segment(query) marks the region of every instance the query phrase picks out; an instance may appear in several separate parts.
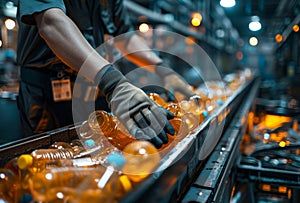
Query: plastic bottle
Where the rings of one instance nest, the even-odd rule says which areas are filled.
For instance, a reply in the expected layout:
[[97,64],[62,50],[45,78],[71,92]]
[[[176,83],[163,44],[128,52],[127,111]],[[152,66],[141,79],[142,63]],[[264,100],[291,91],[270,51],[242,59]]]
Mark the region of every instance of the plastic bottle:
[[19,171],[17,163],[17,158],[13,158],[6,163],[4,167],[0,169],[0,199],[2,198],[3,201],[16,202],[18,202],[20,197],[22,196],[23,191],[21,190],[20,181]]
[[139,140],[140,141],[135,141],[129,144],[124,148],[123,153],[124,157],[126,161],[123,167],[122,172],[129,177],[130,180],[134,182],[139,182],[143,180],[153,172],[159,164],[161,159],[158,151],[151,143],[147,141],[143,141]]
[[85,151],[85,150],[80,140],[78,139],[79,140],[74,140],[70,143],[59,141],[61,142],[54,142],[51,146],[50,144],[49,149],[72,149],[73,151],[74,156],[78,155],[83,152]]
[[195,129],[199,124],[199,117],[193,114],[182,109],[179,103],[169,103],[165,105],[164,104],[164,109],[165,108],[175,115],[177,118],[182,120],[188,127],[189,131],[191,131]]
[[[186,112],[192,113],[194,115],[198,117],[198,124],[195,120],[191,125],[195,124],[189,128],[194,129],[205,120],[208,116],[208,112],[206,111],[204,103],[202,99],[197,99],[191,98],[188,100],[184,100],[180,102],[180,107]],[[188,120],[187,122],[189,122]]]
[[132,185],[127,175],[122,174],[121,170],[124,165],[126,161],[124,157],[121,153],[113,152],[108,155],[106,160],[104,166],[106,169],[104,173],[100,179],[99,180],[98,185],[97,185],[99,189],[102,189],[104,194],[108,196],[112,197],[113,200],[117,200],[119,199],[132,189]]
[[7,203],[9,203],[14,202],[12,198],[10,192],[11,194],[11,189],[9,189],[9,185],[13,185],[14,179],[8,173],[10,172],[6,169],[2,168],[0,170],[0,202]]
[[48,202],[72,202],[77,199],[79,190],[77,190],[81,183],[88,178],[94,181],[90,181],[88,187],[85,189],[93,188],[97,188],[97,181],[105,171],[103,167],[92,168],[74,167],[64,167],[62,168],[55,168],[49,169],[39,173],[34,174],[29,181],[29,187],[32,195],[35,201]]
[[97,161],[93,159],[90,157],[85,157],[74,159],[52,159],[54,160],[48,159],[36,159],[30,155],[28,154],[24,154],[20,156],[18,161],[20,169],[29,171],[31,173],[38,173],[48,169],[55,168],[64,167],[68,167],[72,166],[77,167],[91,167],[96,166],[101,164],[101,160]]
[[31,154],[23,154],[18,157],[18,161],[17,161],[20,171],[21,189],[27,191],[29,188],[28,181],[29,181],[32,175],[32,174],[40,172],[46,169],[51,167],[54,168],[59,166],[63,163],[58,160],[69,160],[73,159],[75,154],[72,148],[70,149],[38,149],[34,150]]
[[74,157],[73,150],[71,149],[36,149],[30,154],[24,154],[18,157],[18,165],[21,170],[30,169],[32,173],[33,172],[39,172],[40,170],[44,170],[45,161],[53,160],[66,159],[71,159]]
[[120,174],[119,168],[123,166],[125,160],[124,160],[123,156],[114,152],[108,155],[105,164],[94,168],[70,167],[56,168],[46,170],[40,173],[34,174],[29,182],[31,193],[36,201],[47,202],[66,202],[83,203],[87,202],[91,203],[95,202],[114,202],[131,189],[131,183],[128,178],[126,181],[126,176]]
[[123,195],[131,190],[132,186],[130,181],[127,176],[121,173],[120,169],[124,165],[125,159],[120,153],[114,152],[108,155],[105,162],[103,166],[104,171],[101,171],[101,176],[96,179],[92,176],[87,177],[77,188],[77,195],[76,199],[73,203],[82,203],[87,202],[91,203],[106,202],[117,202]]
[[92,113],[91,113],[88,119],[89,126],[96,132],[99,136],[104,135],[109,142],[114,146],[121,150],[123,150],[126,145],[136,140],[136,139],[129,134],[127,130],[122,126],[120,122],[117,122],[117,118],[105,111],[101,110],[98,110]]
[[118,151],[118,149],[112,145],[111,145],[107,139],[105,139],[100,142],[98,140],[97,144],[94,140],[90,139],[91,140],[86,140],[85,139],[84,144],[86,151],[81,154],[85,154],[92,158],[93,160],[97,161],[104,162],[104,161],[108,154]]
[[162,147],[157,150],[160,152],[161,156],[163,156],[168,153],[168,151],[172,149],[177,143],[189,133],[189,129],[186,123],[184,122],[179,118],[174,117],[176,118],[170,120],[170,122],[174,128],[175,130],[175,131],[174,135],[167,134],[169,140],[168,143],[162,145]]
[[167,103],[159,94],[155,93],[151,93],[147,94],[150,99],[160,106],[163,106]]

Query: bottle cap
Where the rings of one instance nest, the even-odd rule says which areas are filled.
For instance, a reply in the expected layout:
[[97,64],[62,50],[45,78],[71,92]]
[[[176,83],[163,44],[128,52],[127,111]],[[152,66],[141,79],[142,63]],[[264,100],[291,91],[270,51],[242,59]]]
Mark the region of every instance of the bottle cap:
[[130,180],[127,175],[121,175],[119,178],[120,181],[123,188],[125,192],[130,192],[128,191],[132,190],[132,185]]
[[125,163],[125,159],[124,156],[119,153],[115,152],[111,152],[113,153],[108,154],[106,158],[106,162],[115,167],[120,168],[118,169],[122,168]]
[[88,147],[92,147],[96,145],[95,144],[94,140],[90,139],[86,140],[85,139],[84,144],[87,145]]
[[217,103],[219,106],[223,105],[223,102],[220,98],[219,100],[218,98]]
[[33,157],[31,155],[27,154],[24,154],[19,157],[17,163],[18,161],[18,167],[23,170],[28,168],[29,167],[33,164]]

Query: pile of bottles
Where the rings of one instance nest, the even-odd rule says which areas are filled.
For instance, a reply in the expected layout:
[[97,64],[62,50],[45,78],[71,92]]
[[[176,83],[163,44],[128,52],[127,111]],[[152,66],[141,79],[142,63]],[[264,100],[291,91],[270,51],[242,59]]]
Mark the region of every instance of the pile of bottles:
[[123,151],[116,149],[98,159],[94,155],[94,151],[90,153],[89,149],[85,149],[81,140],[74,140],[71,144],[64,142],[57,142],[46,149],[37,149],[28,154],[23,154],[7,162],[5,166],[0,169],[0,201],[9,203],[14,202],[18,202],[26,195],[30,195],[34,201],[41,202],[76,202],[80,203],[87,202],[116,202],[150,174],[153,172],[160,162],[161,158],[156,148],[149,142],[135,140],[124,147]]
[[206,83],[206,88],[200,87],[195,90],[195,96],[178,101],[165,101],[159,94],[153,93],[147,95],[160,106],[168,110],[174,114],[174,118],[170,120],[175,130],[175,135],[167,135],[170,141],[157,150],[150,142],[138,140],[132,136],[130,134],[122,123],[112,114],[102,110],[98,110],[91,113],[88,119],[81,124],[78,133],[78,139],[74,140],[69,143],[63,142],[56,142],[45,149],[37,149],[27,154],[23,154],[9,161],[4,167],[0,168],[0,202],[19,202],[22,197],[27,194],[33,198],[33,201],[42,202],[73,202],[77,203],[86,202],[116,202],[135,187],[148,176],[155,171],[159,164],[161,159],[181,140],[190,133],[196,130],[205,119],[215,110],[223,104],[235,88],[228,88],[229,84],[235,87],[240,85],[244,81],[233,77],[225,83],[224,81]]

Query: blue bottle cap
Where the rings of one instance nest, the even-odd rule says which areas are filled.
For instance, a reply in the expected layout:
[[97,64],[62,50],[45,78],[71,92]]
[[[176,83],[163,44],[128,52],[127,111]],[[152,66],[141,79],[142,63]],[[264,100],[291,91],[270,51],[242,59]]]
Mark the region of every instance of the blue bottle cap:
[[223,102],[220,98],[219,100],[218,98],[217,103],[219,106],[223,105]]
[[106,158],[106,162],[115,167],[120,168],[118,169],[122,168],[125,163],[125,159],[123,155],[119,153],[115,152],[111,152],[113,153],[108,154]]
[[95,146],[95,144],[94,140],[90,139],[89,140],[85,140],[84,143],[86,145],[89,147],[91,147]]
[[203,111],[202,113],[204,117],[207,117],[208,116],[208,112],[207,111]]

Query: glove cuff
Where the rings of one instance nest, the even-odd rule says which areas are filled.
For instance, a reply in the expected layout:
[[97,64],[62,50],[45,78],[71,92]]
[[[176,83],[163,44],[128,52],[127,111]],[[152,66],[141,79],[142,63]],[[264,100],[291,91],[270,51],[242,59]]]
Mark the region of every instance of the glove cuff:
[[106,97],[112,93],[118,84],[122,83],[127,81],[126,77],[116,68],[113,65],[109,64],[105,66],[95,75],[94,81],[99,88],[101,94],[104,94]]
[[170,67],[169,69],[169,64],[167,64],[167,63],[163,61],[163,62],[156,64],[155,69],[156,74],[163,78],[168,75],[174,74],[174,69],[173,71]]

